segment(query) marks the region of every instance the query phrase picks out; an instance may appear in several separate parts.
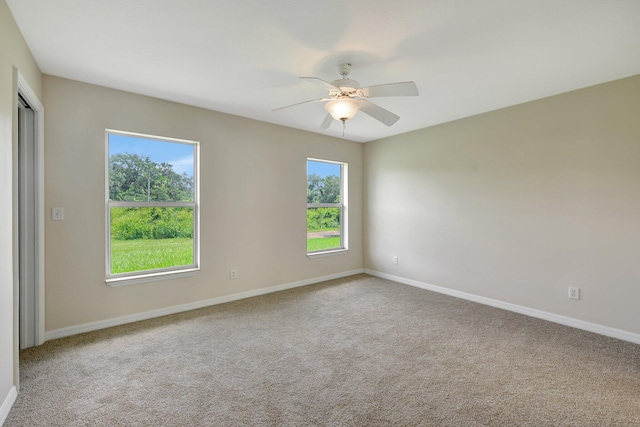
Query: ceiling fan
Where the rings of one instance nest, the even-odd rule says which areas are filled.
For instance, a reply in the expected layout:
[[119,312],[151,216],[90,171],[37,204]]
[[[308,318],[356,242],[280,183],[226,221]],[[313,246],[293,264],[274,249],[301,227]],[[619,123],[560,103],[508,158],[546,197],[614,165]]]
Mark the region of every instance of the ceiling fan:
[[361,111],[388,126],[392,125],[398,121],[399,116],[367,100],[367,98],[397,96],[418,96],[419,92],[413,81],[393,83],[371,86],[361,88],[358,82],[348,78],[352,67],[351,63],[344,63],[339,65],[338,70],[341,78],[330,83],[316,77],[299,77],[304,80],[322,87],[328,91],[328,97],[301,102],[272,110],[276,111],[308,103],[325,102],[325,109],[329,112],[319,128],[322,130],[327,129],[334,119],[343,122],[343,130],[346,120],[353,118],[357,112]]

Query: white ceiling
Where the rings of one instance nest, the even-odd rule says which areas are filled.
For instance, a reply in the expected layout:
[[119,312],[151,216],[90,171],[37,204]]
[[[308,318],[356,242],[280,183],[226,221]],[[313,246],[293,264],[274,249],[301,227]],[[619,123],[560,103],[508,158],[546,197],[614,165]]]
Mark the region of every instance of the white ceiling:
[[342,137],[342,123],[334,122],[326,132],[318,129],[326,114],[320,102],[272,113],[273,108],[325,96],[325,90],[296,77],[316,76],[328,81],[338,79],[337,64],[347,62],[354,64],[351,77],[363,86],[411,80],[417,84],[420,97],[373,98],[373,102],[398,114],[402,118],[390,128],[361,113],[347,122],[345,138],[364,142],[640,73],[640,1],[636,0],[179,0],[6,0],[39,66],[44,73],[151,96],[287,126]]

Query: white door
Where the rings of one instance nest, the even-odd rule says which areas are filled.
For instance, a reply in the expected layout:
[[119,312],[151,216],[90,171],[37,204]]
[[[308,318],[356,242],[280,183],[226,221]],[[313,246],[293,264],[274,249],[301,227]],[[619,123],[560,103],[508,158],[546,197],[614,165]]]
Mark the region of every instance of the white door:
[[37,311],[36,306],[36,281],[37,277],[36,252],[36,211],[37,207],[36,198],[36,182],[37,175],[35,129],[35,113],[23,99],[19,96],[18,117],[18,220],[19,274],[19,335],[20,349],[36,346]]

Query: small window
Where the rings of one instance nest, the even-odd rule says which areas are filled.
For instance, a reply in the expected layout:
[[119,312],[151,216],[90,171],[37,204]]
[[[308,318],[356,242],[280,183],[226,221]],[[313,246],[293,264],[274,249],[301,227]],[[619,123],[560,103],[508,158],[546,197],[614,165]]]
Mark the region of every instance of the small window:
[[106,130],[107,146],[107,282],[145,278],[196,270],[199,264],[198,247],[198,156],[199,146],[196,142]]
[[347,249],[347,236],[346,229],[347,219],[346,200],[347,164],[345,163],[314,159],[307,159],[307,254],[316,254]]

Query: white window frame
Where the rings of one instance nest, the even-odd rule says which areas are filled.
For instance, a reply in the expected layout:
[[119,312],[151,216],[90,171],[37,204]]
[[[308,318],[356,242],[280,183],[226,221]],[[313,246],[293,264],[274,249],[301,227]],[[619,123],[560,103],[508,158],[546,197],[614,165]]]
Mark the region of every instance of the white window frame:
[[306,158],[306,176],[305,180],[308,186],[308,161],[327,163],[340,165],[341,172],[340,181],[340,203],[307,203],[307,210],[310,208],[340,208],[340,248],[324,249],[316,251],[307,252],[308,258],[313,258],[342,253],[348,251],[348,163],[344,162],[315,158]]
[[[200,192],[199,165],[199,154],[200,142],[196,141],[151,135],[110,129],[105,129],[105,136],[106,157],[105,178],[106,236],[106,283],[112,286],[118,286],[195,275],[200,269],[200,261],[199,210],[200,206],[199,199]],[[109,201],[110,192],[109,185],[109,135],[122,135],[155,141],[192,145],[194,149],[194,202],[144,202],[122,201]],[[111,208],[118,207],[189,207],[193,208],[194,222],[193,243],[194,263],[190,265],[115,274],[111,274]]]

